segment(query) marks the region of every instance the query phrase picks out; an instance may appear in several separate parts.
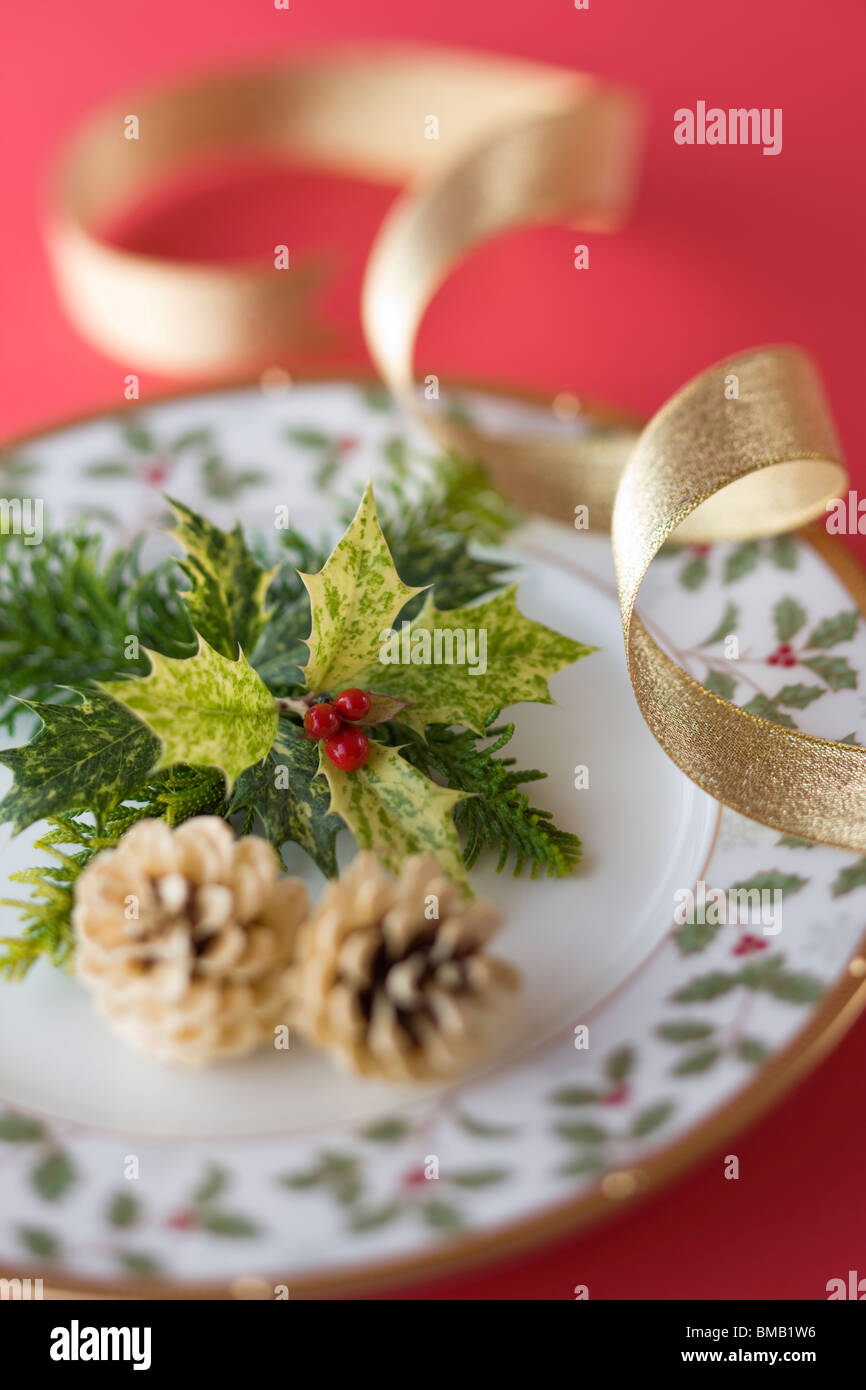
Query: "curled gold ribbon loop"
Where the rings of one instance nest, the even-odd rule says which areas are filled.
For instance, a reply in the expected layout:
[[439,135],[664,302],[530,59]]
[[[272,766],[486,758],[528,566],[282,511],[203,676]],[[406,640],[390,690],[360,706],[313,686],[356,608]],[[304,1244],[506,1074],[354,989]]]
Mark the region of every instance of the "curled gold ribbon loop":
[[[128,95],[94,114],[77,129],[62,156],[52,184],[47,229],[49,255],[66,309],[85,337],[114,356],[165,372],[221,374],[304,347],[310,320],[308,303],[314,284],[302,270],[276,271],[272,265],[195,264],[136,253],[110,243],[103,233],[110,216],[150,191],[157,177],[214,156],[251,152],[317,165],[328,170],[419,189],[436,184],[442,200],[470,200],[489,231],[522,220],[537,164],[552,216],[561,211],[557,179],[599,220],[616,220],[632,187],[636,106],[633,97],[581,75],[528,62],[425,48],[386,47],[309,55],[300,62],[196,79]],[[409,276],[423,260],[452,259],[447,239],[439,249],[422,243],[413,254],[411,234],[401,247]],[[499,150],[482,198],[474,184],[473,152]],[[579,159],[572,168],[571,138],[577,139]],[[434,139],[424,138],[429,121],[437,121]]]
[[[792,348],[769,348],[734,357],[704,372],[660,409],[642,433],[626,467],[617,493],[612,536],[629,673],[641,712],[659,743],[688,777],[717,799],[751,818],[796,836],[859,851],[866,850],[866,749],[819,739],[779,726],[731,704],[695,681],[655,642],[634,610],[639,588],[652,559],[668,537],[699,509],[711,515],[711,527],[719,537],[777,534],[798,527],[847,485],[839,446],[819,378],[808,356]],[[738,383],[738,399],[725,388],[732,379]]]
[[[155,177],[191,159],[253,149],[404,187],[380,232],[366,269],[361,312],[371,352],[385,380],[424,420],[441,444],[486,461],[497,483],[515,502],[564,520],[585,503],[593,529],[612,528],[628,669],[640,708],[656,739],[686,774],[710,794],[752,818],[798,836],[866,852],[866,750],[789,731],[738,708],[698,684],[655,641],[634,611],[640,585],[654,555],[675,530],[678,540],[711,541],[779,534],[813,520],[846,485],[838,441],[815,368],[794,348],[759,349],[713,367],[674,395],[641,432],[620,420],[583,438],[497,436],[425,406],[413,389],[413,346],[423,315],[439,284],[474,245],[508,228],[540,220],[572,220],[587,230],[614,228],[625,216],[635,183],[642,112],[631,93],[581,75],[523,62],[431,50],[390,48],[310,57],[292,65],[201,79],[126,98],[93,117],[76,133],[57,173],[49,218],[48,245],[61,296],[84,336],[122,359],[168,372],[220,373],[278,358],[308,341],[316,268],[282,274],[269,267],[176,263],[110,246],[100,229],[113,209],[146,192]],[[139,140],[123,139],[126,116],[139,120]],[[438,139],[423,139],[430,118],[439,122]]]

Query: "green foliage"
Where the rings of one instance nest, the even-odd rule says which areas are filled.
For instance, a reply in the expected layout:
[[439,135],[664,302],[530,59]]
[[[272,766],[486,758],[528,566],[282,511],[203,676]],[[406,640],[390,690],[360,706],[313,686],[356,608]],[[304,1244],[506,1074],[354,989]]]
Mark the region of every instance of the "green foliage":
[[2,904],[19,909],[24,925],[19,937],[0,939],[0,973],[19,980],[40,957],[45,957],[58,967],[67,964],[72,950],[71,912],[76,878],[98,851],[113,847],[130,825],[145,817],[159,817],[174,825],[198,814],[225,814],[227,810],[223,778],[217,769],[176,767],[154,776],[137,789],[135,798],[120,805],[109,814],[100,832],[89,816],[67,812],[50,818],[48,831],[36,841],[34,849],[47,855],[51,861],[10,875],[13,882],[29,885],[32,894],[28,900],[1,899]]
[[[11,727],[15,708],[38,713],[43,725],[29,745],[0,755],[16,774],[0,813],[18,829],[47,816],[50,827],[36,844],[49,861],[13,877],[31,887],[30,901],[16,903],[25,923],[20,937],[1,943],[0,971],[20,978],[41,955],[62,966],[72,951],[70,916],[77,877],[91,860],[144,815],[177,824],[191,815],[245,813],[245,834],[258,818],[277,849],[292,839],[302,846],[328,876],[336,874],[335,837],[343,823],[396,870],[407,852],[431,848],[458,881],[486,848],[533,874],[565,875],[579,861],[580,842],[531,805],[522,786],[545,775],[514,770],[514,759],[495,756],[511,737],[513,725],[494,728],[489,705],[547,699],[547,676],[588,650],[520,616],[511,588],[475,608],[466,607],[501,585],[506,565],[471,555],[468,542],[498,543],[516,520],[479,467],[451,457],[409,468],[407,444],[397,436],[386,445],[385,507],[379,512],[368,487],[344,537],[332,552],[294,531],[282,533],[283,563],[249,545],[238,527],[225,533],[186,508],[173,503],[182,556],[143,573],[138,546],[103,557],[99,539],[79,531],[49,537],[36,554],[11,539],[0,558],[0,716]],[[407,616],[428,623],[445,614],[486,628],[495,668],[484,699],[451,668],[424,672],[424,690],[402,690],[370,731],[374,741],[368,765],[349,775],[319,761],[320,748],[302,739],[298,693],[353,684],[367,669],[375,691],[380,630]],[[408,698],[411,729],[389,722]],[[454,732],[451,723],[473,724],[477,732]],[[422,618],[420,588],[427,586],[428,606]],[[419,671],[403,668],[403,683]]]
[[512,856],[515,877],[527,866],[533,878],[542,873],[555,878],[569,874],[579,861],[582,846],[577,836],[555,826],[551,813],[531,806],[522,785],[546,778],[546,774],[537,770],[514,770],[515,758],[494,756],[512,739],[514,723],[494,727],[499,711],[494,711],[485,721],[482,737],[470,731],[456,731],[441,725],[430,725],[424,737],[403,726],[396,726],[392,735],[401,748],[402,755],[427,775],[465,793],[465,798],[455,807],[454,819],[464,838],[464,861],[470,869],[486,849],[498,853],[497,871],[502,871]]
[[174,563],[168,562],[142,572],[139,543],[103,557],[101,539],[94,533],[72,531],[46,535],[40,547],[28,547],[16,536],[7,537],[0,551],[0,725],[12,729],[23,710],[13,697],[43,701],[68,698],[67,687],[80,688],[96,680],[142,673],[148,668],[145,656],[126,657],[127,637],[134,634],[142,647],[151,646],[167,655],[181,656],[194,649],[193,631],[188,616],[176,593]]

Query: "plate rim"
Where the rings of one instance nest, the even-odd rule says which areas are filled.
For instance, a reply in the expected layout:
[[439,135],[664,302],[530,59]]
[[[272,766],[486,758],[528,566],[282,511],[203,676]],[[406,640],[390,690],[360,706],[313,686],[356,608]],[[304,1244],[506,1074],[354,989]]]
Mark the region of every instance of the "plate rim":
[[[333,1271],[286,1279],[291,1295],[306,1299],[352,1296],[402,1284],[410,1285],[470,1271],[497,1257],[515,1255],[598,1224],[607,1217],[657,1195],[719,1143],[755,1122],[828,1054],[866,1007],[866,932],[857,945],[844,973],[828,991],[793,1040],[762,1067],[758,1075],[676,1140],[660,1149],[630,1174],[633,1180],[628,1191],[600,1183],[578,1197],[552,1203],[532,1216],[504,1223],[488,1231],[456,1237],[415,1254],[361,1262]],[[241,1298],[271,1299],[279,1277],[196,1282],[156,1280],[53,1279],[38,1274],[38,1267],[0,1267],[0,1279],[42,1279],[45,1299],[89,1298],[146,1301],[231,1301]],[[86,410],[0,440],[0,452],[91,422],[181,400],[263,388],[261,375],[243,375],[167,389],[141,399]],[[866,569],[852,552],[815,522],[795,533],[814,549],[866,615]],[[292,372],[283,388],[288,392],[296,385],[336,384],[383,385],[373,370],[322,368]],[[457,389],[482,391],[530,404],[549,405],[553,391],[461,375],[452,382]],[[588,412],[631,428],[641,423],[634,413],[580,396]]]

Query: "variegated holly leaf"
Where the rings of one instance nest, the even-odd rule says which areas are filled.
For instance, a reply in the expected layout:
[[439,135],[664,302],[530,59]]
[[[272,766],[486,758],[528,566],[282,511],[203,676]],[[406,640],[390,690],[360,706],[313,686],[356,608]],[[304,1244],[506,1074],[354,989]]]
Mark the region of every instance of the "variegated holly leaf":
[[304,737],[301,729],[287,719],[281,719],[273,746],[264,761],[244,770],[237,783],[230,810],[252,809],[259,815],[270,843],[279,851],[287,841],[295,841],[305,850],[327,877],[336,877],[335,839],[342,825],[338,816],[330,813],[330,795],[326,784],[318,778],[319,758],[315,743]]
[[491,710],[522,702],[553,703],[548,688],[549,676],[595,650],[521,615],[517,605],[517,586],[511,586],[489,600],[460,609],[438,610],[430,597],[412,625],[395,632],[390,642],[381,643],[380,660],[356,678],[358,685],[400,697],[409,702],[400,720],[420,731],[429,723],[460,724],[481,734]]
[[349,686],[356,674],[376,660],[381,642],[380,633],[389,627],[408,600],[421,591],[403,583],[397,572],[377,517],[372,487],[368,484],[353,520],[319,574],[301,576],[311,599],[312,629],[308,641],[309,659],[303,670],[307,687],[314,692]]
[[447,874],[468,891],[468,884],[452,812],[454,806],[465,794],[439,786],[413,767],[393,748],[371,742],[369,759],[365,767],[353,772],[343,772],[330,763],[322,748],[320,752],[320,770],[327,779],[331,792],[330,809],[341,816],[353,833],[361,848],[374,850],[391,872],[397,873],[407,855],[422,852],[432,853]]
[[201,637],[196,655],[183,659],[169,658],[148,650],[152,671],[144,678],[105,683],[101,688],[135,714],[159,740],[162,749],[156,768],[165,768],[178,763],[215,767],[223,771],[230,789],[242,771],[265,758],[274,741],[278,724],[277,702],[242,654],[235,660],[227,660]]
[[105,814],[146,776],[159,756],[159,744],[150,732],[122,705],[100,692],[92,692],[78,704],[55,705],[27,702],[29,708],[40,717],[43,725],[30,744],[0,753],[0,761],[13,770],[15,782],[0,805],[0,819],[13,822],[15,834],[37,820],[69,810],[91,809],[98,817]]
[[248,550],[239,522],[231,532],[223,531],[198,514],[169,498],[178,526],[170,533],[184,549],[184,558],[178,561],[193,586],[182,595],[196,631],[224,657],[234,661],[239,649],[251,654],[269,616],[265,603],[265,595],[277,569],[264,570]]

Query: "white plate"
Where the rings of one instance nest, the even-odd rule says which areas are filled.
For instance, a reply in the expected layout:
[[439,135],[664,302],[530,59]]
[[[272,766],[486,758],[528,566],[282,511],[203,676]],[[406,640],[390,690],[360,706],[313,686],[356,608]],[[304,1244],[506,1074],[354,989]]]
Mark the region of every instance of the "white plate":
[[[513,1026],[496,1058],[454,1087],[411,1090],[352,1080],[300,1046],[189,1076],[130,1053],[107,1032],[74,980],[40,965],[23,985],[0,984],[0,1114],[30,1117],[20,1138],[0,1138],[0,1268],[41,1274],[60,1286],[180,1293],[255,1277],[264,1296],[284,1285],[293,1295],[428,1269],[597,1214],[659,1180],[705,1140],[726,1106],[729,1126],[746,1116],[805,1049],[806,1036],[822,1034],[856,988],[862,926],[851,855],[779,844],[779,836],[729,813],[719,807],[684,778],[657,746],[638,713],[626,674],[608,541],[546,521],[531,521],[510,544],[523,611],[601,650],[553,680],[556,707],[518,706],[511,754],[550,777],[530,788],[534,800],[584,839],[584,859],[573,877],[554,883],[496,875],[489,863],[473,871],[476,889],[498,901],[508,914],[499,949],[518,964],[526,982]],[[129,446],[117,417],[89,421],[30,440],[14,452],[35,469],[27,485],[56,523],[95,508],[107,532],[126,536],[159,520],[162,488],[212,517],[266,532],[276,503],[288,503],[300,529],[334,528],[333,513],[312,484],[316,451],[287,442],[288,428],[309,425],[343,441],[345,486],[377,477],[385,442],[397,432],[428,449],[416,428],[351,383],[317,383],[274,394],[249,389],[170,400],[137,412],[154,441],[146,450]],[[866,728],[866,709],[858,687],[866,662],[864,626],[832,646],[805,648],[818,623],[857,606],[824,558],[800,539],[745,551],[730,546],[658,560],[642,591],[643,613],[699,680],[711,664],[737,677],[737,702],[796,683],[823,689],[804,709],[784,706],[802,729],[836,738]],[[722,888],[768,873],[785,876],[784,926],[778,937],[731,925],[701,939],[673,929],[674,894],[701,879]],[[766,661],[778,642],[772,611],[783,596],[797,599],[807,618],[791,641],[805,661],[821,654],[843,658],[854,687],[831,690],[813,668],[783,669]],[[536,407],[466,392],[460,404],[494,422],[550,420]],[[1,830],[4,874],[33,862],[36,828],[13,840]],[[705,643],[730,604],[737,606],[738,660]],[[292,846],[288,863],[318,893],[322,878]],[[671,1024],[700,1024],[707,1036],[674,1043]],[[208,437],[177,452],[171,441],[202,428]],[[733,978],[723,990],[691,982],[718,972]],[[782,956],[778,974],[737,973]],[[589,1050],[575,1049],[574,1029],[589,1024]],[[17,930],[15,913],[4,907],[0,935]],[[690,1003],[672,1000],[685,987],[708,996]],[[589,788],[575,790],[576,766],[589,768]],[[422,1176],[429,1157],[438,1159],[439,1179]],[[124,1177],[137,1157],[139,1178]]]

